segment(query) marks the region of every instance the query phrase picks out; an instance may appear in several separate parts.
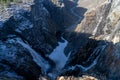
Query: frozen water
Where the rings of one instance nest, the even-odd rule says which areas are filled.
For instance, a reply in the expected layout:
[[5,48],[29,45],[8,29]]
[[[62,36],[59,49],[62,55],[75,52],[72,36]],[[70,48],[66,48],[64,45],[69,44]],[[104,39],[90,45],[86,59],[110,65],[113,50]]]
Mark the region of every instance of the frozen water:
[[68,57],[64,54],[64,50],[68,43],[65,39],[61,38],[64,40],[64,44],[63,42],[57,42],[59,43],[59,47],[58,45],[54,50],[49,56],[49,58],[53,60],[56,64],[56,66],[58,69],[62,69],[66,63],[66,62],[68,59]]
[[20,44],[30,52],[32,56],[34,61],[36,62],[36,64],[40,66],[44,73],[46,73],[47,69],[48,71],[49,65],[48,63],[45,59],[44,61],[44,57],[43,59],[40,54],[35,51],[35,50],[31,48],[29,44],[24,43],[23,41],[18,40],[16,41]]
[[90,69],[96,65],[99,57],[100,55],[99,50],[100,52],[103,51],[106,47],[106,45],[104,45],[99,47],[92,53],[92,57],[91,55],[86,63],[90,60],[91,57],[92,59],[93,55],[98,54],[98,55],[94,60],[89,66],[77,65],[69,67],[67,67],[69,68],[63,71],[69,70],[73,70],[77,67],[79,67],[81,70],[86,71]]

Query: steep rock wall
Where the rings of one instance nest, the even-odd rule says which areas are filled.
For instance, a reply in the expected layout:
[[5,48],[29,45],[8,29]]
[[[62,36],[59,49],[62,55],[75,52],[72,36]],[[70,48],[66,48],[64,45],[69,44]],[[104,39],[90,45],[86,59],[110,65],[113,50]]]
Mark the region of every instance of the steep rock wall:
[[[0,63],[7,65],[7,66],[11,68],[7,70],[4,69],[4,67],[2,68],[0,76],[3,76],[4,70],[6,73],[5,75],[8,75],[6,74],[12,71],[10,70],[14,71],[13,74],[13,75],[17,73],[17,74],[24,77],[25,79],[30,80],[34,80],[38,79],[41,74],[43,74],[40,67],[44,65],[38,65],[37,62],[34,61],[34,55],[30,55],[36,52],[38,54],[36,55],[41,55],[45,60],[49,60],[46,55],[53,51],[53,50],[57,45],[57,41],[56,34],[57,30],[56,28],[57,26],[55,22],[53,21],[49,12],[43,4],[43,1],[41,0],[23,0],[19,3],[12,4],[11,3],[9,7],[4,7],[0,13],[2,14],[0,20],[0,59]],[[25,44],[24,46],[18,42],[21,41]],[[51,60],[49,64],[53,64]],[[28,45],[30,46],[28,47],[24,47]],[[31,48],[32,52],[29,51]],[[24,79],[22,78],[20,78],[20,79]],[[8,15],[3,15],[6,14]],[[12,77],[11,75],[10,77]],[[18,75],[18,79],[19,77]]]

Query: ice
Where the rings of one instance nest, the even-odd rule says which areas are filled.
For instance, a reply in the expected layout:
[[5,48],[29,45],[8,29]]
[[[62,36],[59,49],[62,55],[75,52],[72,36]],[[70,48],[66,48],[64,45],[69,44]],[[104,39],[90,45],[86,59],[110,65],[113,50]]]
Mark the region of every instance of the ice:
[[56,78],[60,73],[62,69],[63,69],[65,65],[68,60],[71,53],[71,51],[68,55],[67,57],[64,53],[64,50],[68,43],[68,41],[67,41],[63,38],[61,38],[65,41],[63,42],[58,42],[59,45],[57,46],[49,56],[49,58],[53,60],[55,62],[56,66],[53,70],[53,71],[48,73],[48,76],[52,78],[54,80],[56,80]]
[[30,52],[33,58],[33,59],[36,63],[38,65],[41,67],[41,71],[42,69],[45,74],[47,70],[48,70],[49,66],[48,62],[42,58],[40,54],[35,51],[35,50],[31,48],[29,44],[23,42],[23,41],[18,40],[16,41],[20,44]]
[[[95,55],[97,55],[98,53],[98,55],[89,66],[78,65],[67,67],[69,68],[64,71],[69,70],[73,70],[77,67],[81,69],[79,70],[86,71],[90,69],[96,65],[98,60],[100,56],[101,51],[103,51],[106,47],[106,45],[104,45],[99,47],[92,53],[92,56],[89,57],[86,63],[89,62],[90,58],[92,58],[94,54]],[[99,52],[100,52],[100,53],[99,54]]]
[[77,67],[79,67],[81,69],[79,70],[86,71],[90,69],[97,64],[98,57],[97,57],[90,66],[86,67],[82,66],[83,65],[78,65],[72,66],[67,69],[72,70],[73,70]]
[[[52,76],[52,78],[55,78],[59,71],[63,68],[67,61],[70,55],[70,52],[68,56],[67,57],[64,53],[64,50],[68,43],[68,41],[67,41],[63,38],[61,38],[65,41],[63,42],[58,42],[59,46],[56,47],[53,51],[48,57],[54,61],[56,65],[55,69],[53,69],[55,70],[47,74],[50,76]],[[41,55],[31,48],[30,45],[20,40],[18,40],[16,41],[20,44],[30,52],[33,58],[33,59],[36,63],[37,64],[42,68],[40,69],[44,71],[45,74],[47,71],[50,67],[50,66],[47,61],[42,58]]]
[[68,43],[68,41],[66,41],[63,37],[62,39],[64,40],[64,44],[63,42],[58,42],[59,46],[57,46],[54,50],[49,56],[49,58],[53,60],[56,64],[56,66],[58,69],[62,69],[66,63],[66,62],[68,59],[68,57],[64,54],[64,50]]

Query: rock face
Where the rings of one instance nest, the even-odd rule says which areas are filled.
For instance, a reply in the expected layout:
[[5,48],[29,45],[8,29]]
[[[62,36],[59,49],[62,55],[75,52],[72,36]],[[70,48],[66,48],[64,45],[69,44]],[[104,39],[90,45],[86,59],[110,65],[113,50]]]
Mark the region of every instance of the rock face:
[[[16,73],[25,77],[27,78],[25,79],[32,79],[34,80],[37,76],[38,78],[40,73],[41,73],[40,69],[41,70],[39,66],[38,67],[34,61],[33,63],[32,57],[29,53],[29,51],[24,48],[18,43],[17,42],[15,39],[9,39],[3,42],[0,41],[1,46],[0,47],[0,53],[1,51],[0,56],[1,69],[1,73],[0,75],[2,76],[6,76],[8,75],[9,77],[9,73],[11,75],[10,78],[13,74],[13,78],[14,76],[17,77],[14,72],[16,72]],[[3,64],[5,65],[2,65]]]
[[[13,3],[13,2],[9,4],[9,6],[0,7],[0,65],[0,80],[35,80],[39,79],[42,80],[46,79],[51,80],[55,79],[59,76],[58,80],[67,80],[71,79],[74,80],[78,79],[82,80],[97,80],[97,78],[101,80],[120,80],[120,59],[119,55],[120,51],[120,39],[119,35],[120,27],[120,1],[118,0],[60,0],[22,0],[19,2]],[[59,52],[55,49],[61,45],[57,43],[64,43],[65,40],[67,43],[60,48],[62,51],[57,50],[69,61],[63,61],[66,66],[62,66],[62,69],[57,70],[57,63],[59,63],[59,59],[56,61],[51,59],[49,54],[53,54],[56,56],[50,56],[53,57],[59,57],[55,55]],[[87,76],[79,77],[85,74],[91,76]],[[73,77],[70,76],[77,76],[77,78]],[[64,40],[60,37],[66,38]],[[65,77],[69,76],[71,77]]]
[[[4,35],[3,33],[4,37],[5,38],[6,38],[8,34],[16,34],[20,36],[24,39],[28,41],[28,43],[32,45],[33,48],[37,50],[42,52],[47,51],[44,53],[49,53],[52,49],[53,48],[54,48],[57,42],[57,41],[54,40],[57,39],[53,36],[55,36],[55,31],[56,31],[55,29],[54,22],[51,21],[49,13],[45,8],[42,3],[43,2],[38,1],[34,1],[36,2],[32,5],[27,5],[26,3],[26,6],[29,6],[31,8],[30,11],[26,10],[23,9],[25,8],[18,9],[18,11],[14,10],[16,11],[12,14],[14,15],[10,17],[10,19],[5,22],[3,26],[4,29],[2,29],[3,31],[1,32],[6,32]],[[21,4],[21,5],[25,5],[23,4],[25,3]],[[7,29],[8,31],[6,31]],[[52,42],[52,46],[51,44]],[[8,32],[10,33],[7,33]],[[53,38],[50,38],[51,37]]]
[[108,1],[107,3],[107,1],[105,2],[96,8],[91,9],[91,11],[87,12],[85,15],[85,17],[80,24],[78,24],[77,28],[74,30],[78,32],[93,34],[91,35],[95,36],[95,38],[104,40],[113,41],[111,42],[115,43],[119,42],[119,37],[117,37],[118,33],[116,32],[120,29],[118,28],[119,22],[119,8],[118,10],[119,6],[119,1],[111,1],[113,2]]
[[[99,77],[102,80],[119,80],[119,68],[118,70],[119,62],[119,24],[119,8],[118,10],[120,1],[116,0],[112,1],[108,0],[110,1],[101,2],[103,3],[98,6],[93,8],[89,7],[85,7],[89,10],[85,13],[84,18],[77,26],[75,30],[74,28],[74,32],[77,36],[75,38],[75,35],[71,37],[73,37],[72,42],[70,40],[70,45],[74,45],[74,40],[75,42],[77,38],[77,42],[75,43],[84,44],[85,46],[81,45],[83,46],[80,45],[78,50],[77,52],[73,52],[74,54],[69,60],[67,65],[72,65],[72,67],[70,69],[69,66],[67,66],[65,71],[63,75],[76,75],[86,74],[86,72],[92,75],[92,74],[102,75],[100,76],[105,77],[104,79]],[[85,35],[81,37],[80,36],[81,33],[90,34],[89,37],[84,39]],[[97,64],[96,62],[94,66],[91,66],[94,65],[89,62],[92,61],[93,64],[97,59]],[[94,39],[94,40],[90,41],[90,39]],[[81,0],[79,0],[80,3]],[[87,40],[88,42],[88,43],[86,42]],[[91,43],[93,42],[94,44]],[[82,6],[84,6],[83,4]],[[90,56],[89,54],[90,52]],[[90,65],[88,64],[92,64]],[[87,68],[87,72],[86,70]],[[79,39],[80,38],[82,39]],[[95,42],[94,41],[95,39]],[[96,42],[97,41],[99,42]],[[88,60],[85,60],[86,59]],[[92,60],[93,59],[95,60]],[[90,67],[92,68],[89,68]]]
[[[36,61],[34,58],[35,55],[33,54],[39,52],[41,56],[47,60],[49,60],[49,58],[47,58],[46,54],[48,54],[54,49],[57,44],[56,31],[57,33],[55,22],[51,20],[50,14],[43,4],[42,1],[34,0],[36,1],[30,0],[23,0],[23,1],[19,3],[12,4],[11,3],[9,7],[4,7],[3,11],[0,13],[2,13],[0,23],[0,62],[1,64],[5,64],[6,66],[11,67],[6,70],[6,67],[4,70],[4,66],[1,65],[2,69],[1,67],[0,74],[2,76],[5,70],[6,74],[10,74],[12,75],[13,74],[9,72],[12,70],[13,72],[14,70],[13,75],[17,73],[19,75],[24,77],[25,79],[30,80],[36,80],[42,72],[41,69],[40,65],[38,66],[37,62],[33,62]],[[27,44],[31,45],[29,46],[31,47],[26,48]],[[24,44],[25,44],[24,46],[18,42],[20,42],[20,41]],[[9,15],[3,15],[7,13]],[[16,80],[17,75],[16,74],[15,80]],[[32,52],[29,51],[31,48]],[[11,77],[13,76],[9,76]]]

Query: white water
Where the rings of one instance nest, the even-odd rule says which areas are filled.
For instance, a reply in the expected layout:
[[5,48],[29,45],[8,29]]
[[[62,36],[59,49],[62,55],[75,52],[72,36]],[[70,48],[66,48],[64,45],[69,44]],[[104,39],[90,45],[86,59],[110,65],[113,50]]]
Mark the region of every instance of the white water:
[[54,50],[49,56],[49,58],[53,60],[56,64],[56,66],[59,70],[63,68],[67,61],[69,57],[69,54],[68,57],[64,54],[64,50],[68,43],[65,39],[61,38],[64,40],[64,43],[60,42],[58,42],[59,46],[57,46]]
[[22,41],[18,39],[17,42],[20,44],[30,52],[32,57],[33,57],[33,59],[36,63],[36,64],[40,66],[44,73],[46,73],[47,69],[48,71],[49,66],[48,62],[44,60],[41,56],[41,55],[31,48],[29,44],[27,44]]

